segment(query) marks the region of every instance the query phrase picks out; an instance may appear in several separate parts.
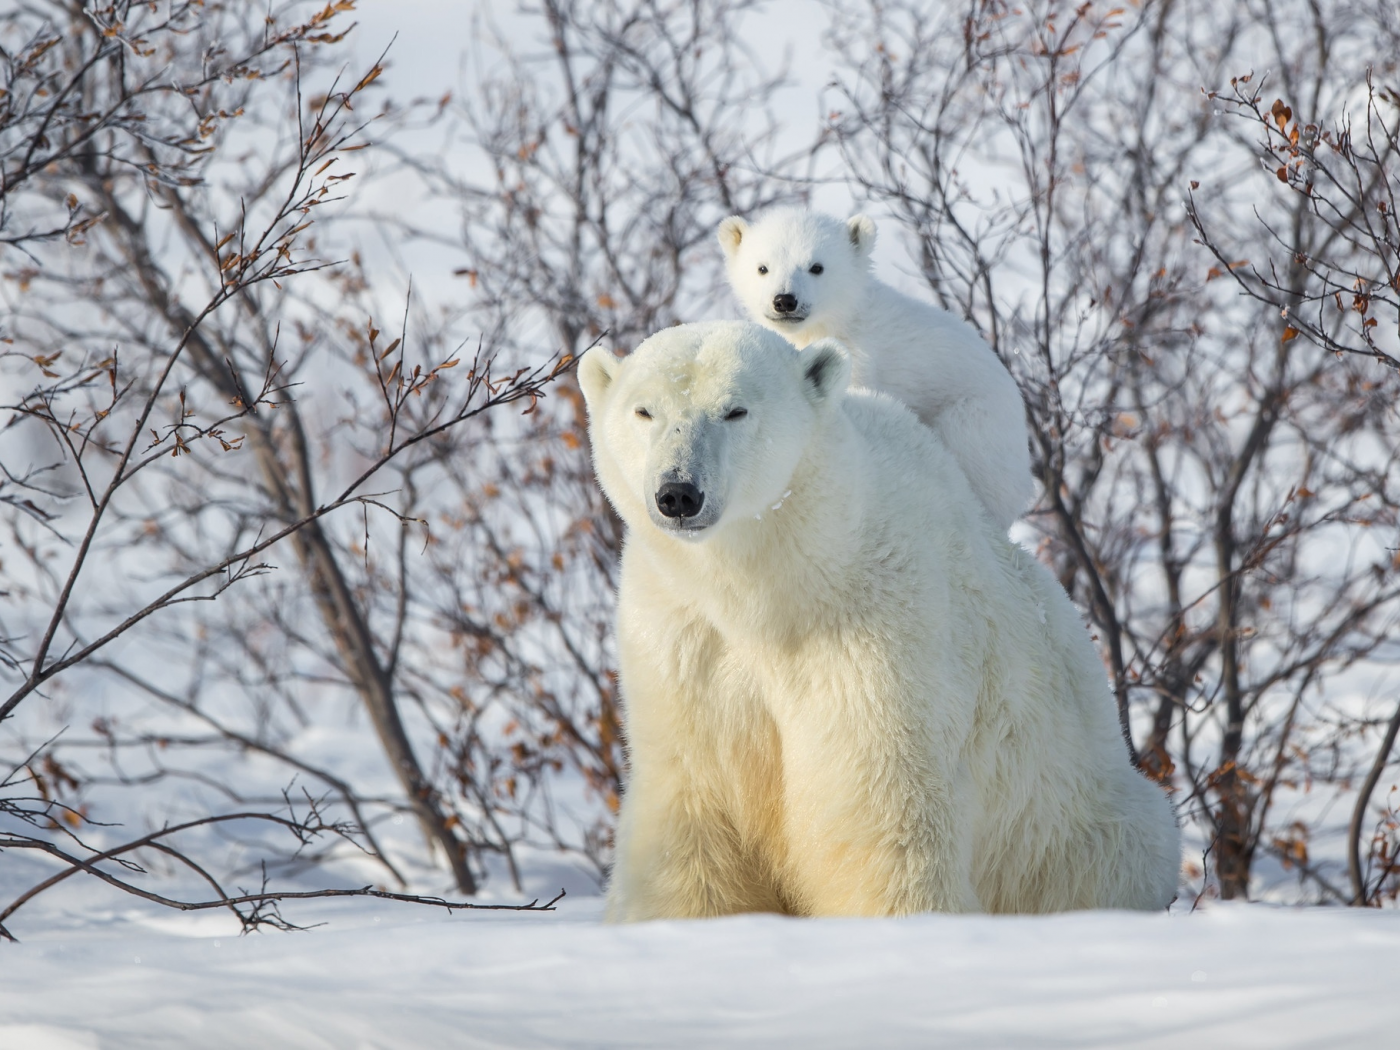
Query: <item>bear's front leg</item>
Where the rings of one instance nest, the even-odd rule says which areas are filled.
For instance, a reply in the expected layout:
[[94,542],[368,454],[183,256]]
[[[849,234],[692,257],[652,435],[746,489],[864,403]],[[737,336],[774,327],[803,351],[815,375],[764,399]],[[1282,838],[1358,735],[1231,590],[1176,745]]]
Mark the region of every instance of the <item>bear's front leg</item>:
[[722,807],[680,771],[656,771],[631,777],[619,820],[615,861],[608,893],[607,920],[621,922],[668,918],[699,918],[753,911],[783,911],[763,858],[747,844]]
[[814,915],[898,915],[929,911],[966,912],[981,910],[971,879],[972,842],[967,777],[960,774],[955,748],[940,748],[936,728],[925,723],[917,706],[880,691],[881,673],[848,683],[835,671],[822,684],[788,706],[777,722],[782,742],[786,855],[784,886],[798,910]]
[[729,667],[725,647],[709,625],[685,617],[651,599],[656,591],[638,586],[636,573],[624,581],[619,620],[620,664],[630,770],[618,824],[614,866],[609,887],[607,917],[613,921],[712,916],[752,911],[781,911],[772,861],[779,801],[777,741],[772,721]]

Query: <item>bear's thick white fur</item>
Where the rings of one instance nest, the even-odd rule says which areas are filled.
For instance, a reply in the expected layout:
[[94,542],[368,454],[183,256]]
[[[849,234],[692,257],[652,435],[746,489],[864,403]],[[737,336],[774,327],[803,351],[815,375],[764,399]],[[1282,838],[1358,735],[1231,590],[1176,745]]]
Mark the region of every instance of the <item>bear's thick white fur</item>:
[[[798,352],[775,333],[744,321],[667,328],[622,360],[595,348],[579,364],[599,480],[627,526],[616,621],[631,771],[620,817],[607,914],[618,921],[769,910],[804,915],[884,915],[926,911],[1042,912],[1085,907],[1159,908],[1174,897],[1179,862],[1178,832],[1166,795],[1130,767],[1101,664],[1065,592],[1035,558],[989,527],[960,468],[936,434],[888,397],[859,391],[844,396],[850,362],[833,340]],[[658,510],[657,491],[663,482],[694,484],[705,500],[693,518],[668,518]]]
[[[852,383],[888,394],[912,408],[921,420],[939,433],[999,529],[1005,531],[1025,509],[1034,494],[1022,398],[1009,372],[972,326],[949,312],[899,293],[873,276],[869,257],[877,236],[873,220],[858,215],[846,222],[821,214],[787,208],[771,211],[751,226],[738,216],[723,220],[718,235],[726,256],[729,281],[738,299],[754,320],[778,332],[800,348],[827,336],[846,343],[852,357]],[[774,304],[780,294],[794,297],[796,308],[784,313]]]

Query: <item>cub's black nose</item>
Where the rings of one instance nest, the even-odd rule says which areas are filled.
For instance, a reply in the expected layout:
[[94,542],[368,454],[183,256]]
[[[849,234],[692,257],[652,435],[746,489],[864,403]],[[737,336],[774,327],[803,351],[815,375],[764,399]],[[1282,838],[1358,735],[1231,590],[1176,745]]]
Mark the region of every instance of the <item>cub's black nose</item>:
[[773,300],[773,306],[776,313],[783,314],[793,313],[797,308],[797,299],[795,295],[784,293],[775,296]]
[[655,496],[656,505],[661,514],[668,518],[690,518],[699,513],[704,501],[704,494],[693,484],[686,482],[666,482],[661,485]]

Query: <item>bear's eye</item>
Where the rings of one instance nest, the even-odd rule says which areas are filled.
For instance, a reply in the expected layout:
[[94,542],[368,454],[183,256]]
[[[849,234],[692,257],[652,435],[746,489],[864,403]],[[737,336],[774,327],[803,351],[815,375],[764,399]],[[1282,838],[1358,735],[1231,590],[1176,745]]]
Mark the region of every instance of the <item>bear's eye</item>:
[[824,271],[824,266],[819,263],[815,263],[809,268],[809,272],[814,275],[821,275]]
[[635,408],[635,415],[639,418],[647,420],[653,419],[651,413],[646,409],[642,407]]
[[766,275],[768,272],[768,267],[765,265],[760,265],[758,268],[758,273],[761,275]]
[[733,409],[726,414],[724,418],[730,421],[741,419],[747,416],[748,412],[745,408],[740,407]]

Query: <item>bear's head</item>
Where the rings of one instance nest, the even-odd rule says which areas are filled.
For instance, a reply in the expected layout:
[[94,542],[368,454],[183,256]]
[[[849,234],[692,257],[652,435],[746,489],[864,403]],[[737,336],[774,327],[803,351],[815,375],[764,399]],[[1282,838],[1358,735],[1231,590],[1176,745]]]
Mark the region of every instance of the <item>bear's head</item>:
[[751,224],[736,216],[727,217],[719,226],[718,237],[725,254],[730,284],[752,318],[796,339],[809,334],[821,335],[840,325],[862,305],[876,233],[874,221],[860,214],[844,222],[822,214],[795,209],[777,209]]
[[650,336],[628,357],[619,358],[601,346],[588,351],[579,364],[578,379],[587,403],[595,469],[602,488],[631,531],[653,527],[671,536],[704,539],[735,523],[752,521],[785,497],[794,472],[824,416],[840,400],[848,382],[850,363],[844,348],[833,340],[820,341],[801,353],[775,332],[748,322],[729,321],[679,325]]

